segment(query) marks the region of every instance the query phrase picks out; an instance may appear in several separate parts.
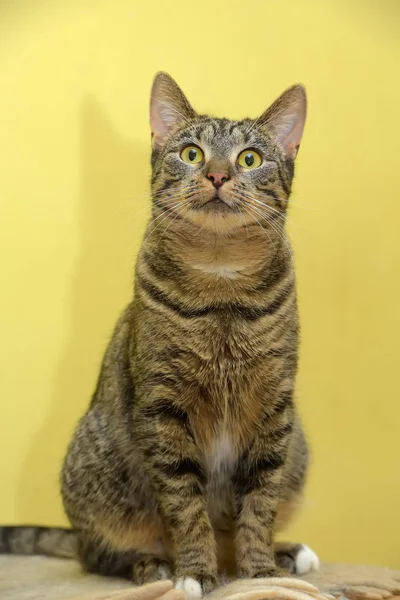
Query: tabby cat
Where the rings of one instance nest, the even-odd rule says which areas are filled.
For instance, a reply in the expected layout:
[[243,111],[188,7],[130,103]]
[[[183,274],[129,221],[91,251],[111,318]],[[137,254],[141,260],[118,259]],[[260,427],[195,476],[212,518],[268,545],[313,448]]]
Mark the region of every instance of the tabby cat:
[[[65,508],[76,533],[57,531],[58,541],[68,542],[88,571],[131,577],[136,584],[174,575],[177,585],[195,598],[217,586],[219,572],[235,572],[240,578],[279,576],[284,568],[297,575],[318,566],[318,558],[308,547],[298,544],[274,544],[274,534],[288,522],[300,501],[307,468],[307,446],[293,399],[297,363],[299,330],[292,254],[284,229],[296,158],[307,112],[305,89],[298,84],[285,91],[260,118],[235,121],[197,114],[173,79],[163,72],[155,77],[151,97],[152,163],[152,216],[138,257],[133,301],[120,317],[107,350],[91,405],[79,424],[69,448],[62,472],[62,492]],[[45,531],[24,530],[33,550],[43,551]],[[18,532],[11,530],[2,542],[9,549],[18,538]]]

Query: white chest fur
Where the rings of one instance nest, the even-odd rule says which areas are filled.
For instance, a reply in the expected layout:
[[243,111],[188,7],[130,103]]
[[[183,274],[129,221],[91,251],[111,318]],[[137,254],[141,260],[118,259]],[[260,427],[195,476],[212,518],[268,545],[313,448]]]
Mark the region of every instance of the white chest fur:
[[193,268],[202,272],[212,274],[222,278],[229,279],[234,279],[238,276],[239,272],[243,270],[246,267],[242,265],[238,265],[215,263],[208,263],[206,264],[198,263],[192,265],[192,269]]
[[223,475],[232,472],[236,458],[235,452],[230,435],[225,431],[223,431],[214,439],[206,456],[206,463],[207,469],[210,474]]

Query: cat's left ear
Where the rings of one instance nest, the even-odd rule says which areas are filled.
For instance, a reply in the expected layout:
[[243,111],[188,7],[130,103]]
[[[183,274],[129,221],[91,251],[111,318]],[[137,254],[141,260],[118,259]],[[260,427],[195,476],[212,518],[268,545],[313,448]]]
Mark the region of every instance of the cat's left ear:
[[158,72],[154,80],[151,93],[150,110],[150,122],[153,139],[153,143],[160,146],[171,131],[183,122],[187,122],[197,115],[180,88],[171,76],[163,72]]
[[265,125],[267,131],[271,133],[281,146],[285,153],[286,157],[294,160],[298,152],[302,136],[305,123],[307,108],[307,100],[304,86],[298,84],[291,87],[284,92],[263,114],[258,122]]

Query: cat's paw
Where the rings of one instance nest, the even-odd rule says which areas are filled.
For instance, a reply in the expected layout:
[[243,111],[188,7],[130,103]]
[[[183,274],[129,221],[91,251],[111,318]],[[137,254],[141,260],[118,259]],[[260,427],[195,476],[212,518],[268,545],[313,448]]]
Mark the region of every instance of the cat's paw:
[[276,545],[275,558],[277,565],[291,574],[300,576],[312,571],[318,570],[319,566],[319,560],[317,555],[307,546],[303,544],[296,544],[283,542]]
[[149,555],[143,555],[134,562],[132,572],[132,579],[135,584],[140,585],[170,579],[172,578],[172,571],[171,566],[168,562]]
[[181,577],[176,579],[175,588],[178,589],[183,590],[189,600],[197,600],[201,598],[206,594],[212,591],[216,587],[217,583],[216,577],[208,576],[201,576],[191,577],[185,576],[187,577]]
[[306,545],[302,544],[300,549],[295,558],[295,569],[294,573],[297,575],[302,575],[306,574],[311,571],[315,571],[319,569],[320,563],[319,559],[315,552],[310,548]]
[[202,598],[203,594],[201,583],[195,579],[190,577],[181,577],[183,578],[178,578],[176,582],[175,587],[177,589],[183,590],[188,598],[195,600],[196,599]]

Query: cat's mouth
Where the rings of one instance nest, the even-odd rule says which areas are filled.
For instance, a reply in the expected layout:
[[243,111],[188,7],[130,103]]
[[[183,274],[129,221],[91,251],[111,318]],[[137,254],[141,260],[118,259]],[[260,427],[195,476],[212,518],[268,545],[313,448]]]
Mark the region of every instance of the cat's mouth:
[[214,196],[202,204],[200,208],[207,212],[232,212],[234,209],[232,205],[220,197],[218,190]]
[[205,203],[202,207],[204,210],[210,211],[227,211],[231,210],[231,209],[227,203],[217,196],[210,200]]

